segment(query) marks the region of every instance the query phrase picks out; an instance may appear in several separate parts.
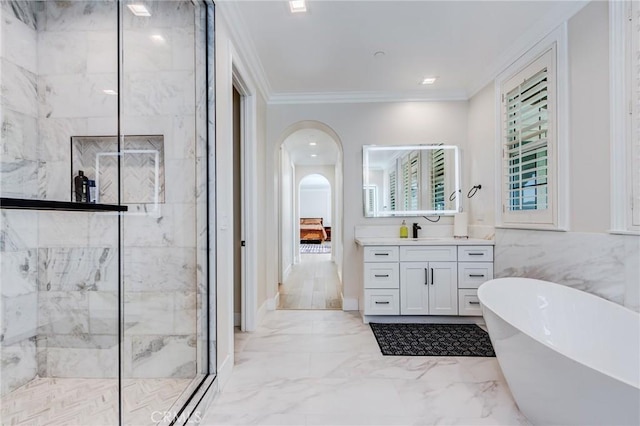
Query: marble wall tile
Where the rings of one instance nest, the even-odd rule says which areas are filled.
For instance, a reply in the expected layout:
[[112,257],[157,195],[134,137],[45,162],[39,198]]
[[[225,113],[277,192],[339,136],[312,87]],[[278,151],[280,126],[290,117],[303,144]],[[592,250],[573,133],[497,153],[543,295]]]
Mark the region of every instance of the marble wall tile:
[[38,27],[38,17],[37,10],[39,6],[38,2],[27,0],[10,0],[1,2],[3,18],[7,16],[13,17],[19,20],[29,28],[35,31]]
[[73,335],[77,336],[89,333],[89,314],[88,291],[40,291],[38,295],[38,333],[43,335],[50,336],[62,334]]
[[65,161],[48,161],[44,162],[40,162],[40,166],[38,170],[39,190],[39,199],[66,201],[71,201],[70,189],[71,187],[71,178],[69,168],[69,162]]
[[125,334],[128,336],[141,335],[166,335],[173,334],[174,320],[174,306],[173,293],[163,292],[136,292],[126,291],[124,295],[125,304],[124,309]]
[[192,248],[157,248],[151,247],[147,248],[125,247],[123,256],[126,287],[128,292],[154,291],[158,292],[169,291],[189,291],[195,289],[196,269],[196,250]]
[[194,64],[196,60],[196,40],[195,38],[194,25],[171,28],[170,37],[171,44],[172,62],[171,68],[175,70],[190,70],[194,69]]
[[192,27],[194,24],[194,7],[190,2],[178,1],[157,1],[145,3],[151,15],[151,18],[145,17],[138,17],[126,10],[123,16],[123,26],[125,30],[140,29],[151,29],[157,27]]
[[[88,33],[88,50],[86,58],[87,64],[87,73],[116,73],[118,69],[118,65],[117,30],[114,25],[114,28],[102,31],[92,31]],[[96,134],[92,132],[91,134]]]
[[15,15],[12,11],[6,12],[3,7],[2,20],[2,38],[2,56],[11,62],[34,74],[37,74],[37,31],[31,26],[26,24]]
[[31,199],[37,198],[39,194],[38,169],[39,165],[39,161],[19,159],[13,161],[2,159],[0,162],[0,194],[4,197],[24,198]]
[[154,26],[153,28],[145,29],[128,29],[124,31],[124,53],[125,73],[148,71],[164,71],[172,69],[172,52],[175,47],[175,41],[171,29]]
[[37,249],[31,249],[22,251],[2,252],[0,259],[0,290],[3,297],[9,298],[36,292],[37,288],[38,268]]
[[173,322],[173,332],[176,334],[190,334],[199,329],[196,327],[197,315],[196,305],[197,293],[193,291],[174,293],[173,298],[174,307]]
[[184,336],[163,336],[145,335],[145,336],[132,336],[132,377],[138,377],[161,378],[165,377],[186,378],[193,378],[196,373],[196,335]]
[[73,377],[96,378],[114,378],[118,377],[118,345],[116,344],[109,348],[102,349],[67,347],[59,347],[47,348],[47,364],[46,371],[48,377]]
[[23,250],[37,247],[38,243],[38,230],[39,212],[33,211],[7,210],[0,210],[0,252],[23,251]]
[[624,305],[631,309],[640,312],[640,237],[634,236],[624,236],[623,238],[625,242],[625,252],[626,256],[624,261],[625,269],[625,285],[626,283]]
[[38,247],[84,247],[88,246],[89,240],[88,236],[89,232],[89,220],[92,215],[91,213],[78,212],[74,212],[72,217],[69,212],[48,212],[45,214],[41,214],[39,218],[38,236],[39,238]]
[[105,212],[103,213],[95,213],[88,216],[89,228],[88,232],[89,236],[89,246],[92,247],[100,246],[105,247],[114,247],[114,256],[117,256],[118,244],[118,214],[113,212]]
[[591,293],[620,304],[624,303],[625,285],[625,268],[626,250],[623,236],[593,233],[555,232],[496,229],[495,258],[494,266],[496,278],[514,276],[542,279],[569,286]]
[[124,219],[124,244],[128,247],[165,247],[163,246],[190,248],[195,246],[196,231],[194,222],[195,214],[195,204],[165,204],[159,206],[159,212],[148,214],[127,214]]
[[119,327],[118,306],[118,293],[115,291],[93,291],[88,292],[89,302],[89,330],[90,336],[107,335],[117,335]]
[[123,83],[125,96],[123,96],[123,110],[125,117],[167,115],[189,115],[194,113],[195,107],[195,90],[193,82],[193,71],[128,72],[125,70],[125,74]]
[[22,159],[35,161],[39,159],[38,152],[38,133],[37,118],[10,110],[5,108],[1,111],[2,117],[2,122],[0,144],[0,158],[8,162],[14,159]]
[[196,199],[196,175],[193,160],[167,160],[165,163],[166,185],[166,191],[165,200],[169,203],[195,203]]
[[10,297],[1,297],[2,317],[1,332],[0,339],[3,344],[11,345],[32,337],[36,336],[37,332],[38,314],[38,292],[33,292]]
[[46,292],[95,291],[99,290],[106,291],[116,291],[118,287],[118,273],[116,249],[112,247],[76,247],[72,248],[39,248],[39,287],[41,291]]
[[0,395],[4,395],[16,389],[35,378],[37,372],[36,353],[36,345],[35,338],[30,338],[15,344],[9,345],[3,344],[0,353],[0,375],[2,378]]
[[[88,130],[88,120],[85,118],[41,118],[38,121],[39,145],[39,159],[43,161],[62,161],[67,163],[67,170],[70,174],[69,165],[71,162],[71,137],[75,135],[80,135],[87,134]],[[114,120],[113,128],[118,128]]]
[[117,75],[113,73],[105,73],[103,74],[88,74],[40,75],[38,79],[38,92],[40,101],[39,112],[40,117],[65,118],[82,118],[90,116],[115,117],[117,113],[117,97],[102,92],[107,89],[117,90]]
[[85,74],[87,71],[87,54],[89,50],[87,36],[88,32],[74,31],[68,31],[60,32],[42,31],[38,33],[38,64],[41,75],[62,74]]
[[45,2],[44,22],[41,28],[47,31],[88,31],[115,30],[115,26],[117,22],[117,3],[114,1],[88,1],[65,1]]
[[38,117],[37,81],[36,74],[14,64],[5,58],[0,59],[2,68],[1,89],[3,109],[7,109],[25,114],[32,117]]

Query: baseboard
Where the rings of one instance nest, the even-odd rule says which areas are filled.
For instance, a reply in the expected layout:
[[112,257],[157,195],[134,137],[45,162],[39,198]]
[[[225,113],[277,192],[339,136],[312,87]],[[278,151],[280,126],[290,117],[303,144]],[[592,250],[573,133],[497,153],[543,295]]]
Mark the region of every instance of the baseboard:
[[217,373],[217,378],[219,385],[219,390],[223,390],[230,378],[233,370],[234,360],[233,354],[227,354],[227,356],[223,363],[219,366]]
[[358,299],[356,298],[345,298],[344,296],[342,297],[343,311],[358,311],[359,306]]
[[241,326],[241,313],[234,313],[234,327],[238,327]]
[[278,291],[275,296],[272,298],[267,299],[266,304],[266,308],[268,311],[272,311],[276,310],[279,303],[280,294]]
[[483,316],[433,316],[428,315],[420,316],[399,316],[391,315],[387,316],[381,315],[363,315],[363,321],[366,325],[371,322],[380,323],[424,323],[457,324],[474,324],[483,325],[485,324]]

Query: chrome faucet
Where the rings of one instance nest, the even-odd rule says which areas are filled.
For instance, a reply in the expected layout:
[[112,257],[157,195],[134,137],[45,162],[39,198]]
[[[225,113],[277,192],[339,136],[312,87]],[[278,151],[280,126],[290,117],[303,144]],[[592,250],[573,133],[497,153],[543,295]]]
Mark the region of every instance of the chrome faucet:
[[413,223],[413,228],[412,226],[413,234],[412,238],[417,239],[418,237],[418,230],[422,229],[421,228],[418,224],[419,223]]

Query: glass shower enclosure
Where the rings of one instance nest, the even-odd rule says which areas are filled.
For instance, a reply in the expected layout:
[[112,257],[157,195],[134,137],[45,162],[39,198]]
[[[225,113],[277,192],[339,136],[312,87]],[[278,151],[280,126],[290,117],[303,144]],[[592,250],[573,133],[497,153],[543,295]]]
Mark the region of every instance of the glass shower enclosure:
[[214,5],[208,1],[140,1],[116,0],[58,1],[4,0],[0,2],[0,117],[2,121],[0,144],[0,338],[1,424],[145,425],[182,423],[215,376],[215,273],[209,241],[214,228],[208,207],[215,197],[209,182],[214,162],[213,141],[213,37]]

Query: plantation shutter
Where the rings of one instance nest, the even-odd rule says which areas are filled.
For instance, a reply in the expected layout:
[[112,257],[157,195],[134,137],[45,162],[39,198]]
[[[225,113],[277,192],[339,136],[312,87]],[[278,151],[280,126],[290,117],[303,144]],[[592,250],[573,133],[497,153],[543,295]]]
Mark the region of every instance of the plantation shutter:
[[552,169],[551,154],[555,141],[552,125],[555,98],[552,84],[553,60],[555,56],[555,50],[551,49],[505,83],[502,88],[503,122],[503,216],[505,222],[526,223],[553,223],[552,203]]
[[365,187],[365,192],[367,211],[371,213],[377,212],[377,186],[373,185],[369,185]]
[[392,170],[389,175],[390,197],[390,210],[395,212],[396,208],[397,180],[397,174],[396,170]]
[[410,199],[409,210],[419,210],[419,188],[420,190],[419,179],[420,175],[419,160],[420,153],[417,151],[413,151],[410,155]]
[[631,109],[632,116],[631,123],[632,159],[631,163],[632,171],[632,226],[640,226],[640,5],[634,1],[631,10],[631,50],[632,65],[633,69],[631,74],[632,82],[631,86],[633,94]]
[[402,173],[401,192],[403,210],[409,210],[410,206],[410,163],[406,157],[402,161],[401,169]]
[[431,198],[432,196],[431,205],[434,210],[444,210],[445,206],[445,200],[444,196],[445,190],[445,156],[443,148],[430,151],[431,155]]

